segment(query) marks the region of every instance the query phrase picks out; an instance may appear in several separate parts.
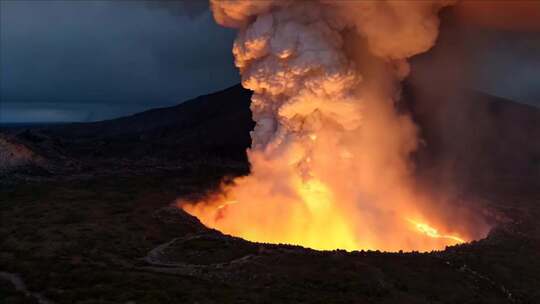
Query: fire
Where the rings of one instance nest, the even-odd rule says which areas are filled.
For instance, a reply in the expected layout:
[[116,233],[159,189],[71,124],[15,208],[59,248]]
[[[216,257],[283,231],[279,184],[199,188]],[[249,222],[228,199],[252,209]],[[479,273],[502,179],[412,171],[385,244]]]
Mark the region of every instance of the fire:
[[[419,145],[418,130],[410,116],[397,111],[394,106],[399,96],[399,82],[409,74],[408,58],[427,50],[435,43],[439,23],[437,12],[452,1],[269,1],[227,1],[211,0],[212,8],[216,22],[239,30],[233,49],[236,65],[241,73],[243,86],[253,91],[251,110],[256,126],[251,133],[252,145],[247,152],[251,168],[250,175],[235,179],[233,183],[223,187],[218,195],[199,202],[179,202],[180,207],[201,220],[205,225],[252,241],[295,244],[318,249],[433,250],[472,239],[479,235],[472,227],[486,228],[484,224],[473,225],[459,219],[467,212],[438,203],[420,190],[414,179],[411,157]],[[459,236],[438,232],[457,231]],[[403,219],[430,219],[417,222]]]

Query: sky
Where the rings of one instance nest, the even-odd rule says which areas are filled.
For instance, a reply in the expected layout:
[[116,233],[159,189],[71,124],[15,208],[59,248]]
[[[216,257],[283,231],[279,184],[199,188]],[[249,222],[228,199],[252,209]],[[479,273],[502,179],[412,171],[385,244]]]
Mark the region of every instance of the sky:
[[489,47],[489,51],[479,53],[474,56],[475,60],[479,63],[479,68],[476,72],[476,84],[479,89],[493,94],[540,107],[540,32],[525,32],[505,31],[501,32],[489,31],[482,36],[484,41],[477,41],[478,44],[488,44],[483,47]]
[[[0,122],[94,121],[126,115],[157,107],[170,106],[200,95],[209,93],[234,85],[240,81],[238,73],[234,66],[231,50],[235,32],[215,24],[205,1],[79,0],[0,0]],[[472,88],[540,107],[540,37],[537,33],[518,33],[511,31],[477,31],[475,36],[462,38],[458,43],[467,44],[465,51],[475,64],[466,85]]]

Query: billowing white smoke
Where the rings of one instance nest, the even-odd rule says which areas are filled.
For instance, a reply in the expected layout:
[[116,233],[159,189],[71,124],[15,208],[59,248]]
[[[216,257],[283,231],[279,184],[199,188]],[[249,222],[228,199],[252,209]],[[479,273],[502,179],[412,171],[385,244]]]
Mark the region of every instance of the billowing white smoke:
[[248,152],[251,168],[251,175],[236,180],[234,185],[225,189],[222,195],[207,202],[183,205],[187,211],[197,216],[206,224],[231,234],[258,241],[295,243],[321,249],[344,248],[348,249],[371,248],[394,250],[401,249],[427,249],[443,247],[449,239],[420,237],[410,224],[419,221],[436,224],[438,229],[471,237],[465,226],[449,223],[437,215],[441,210],[425,210],[430,205],[414,189],[410,176],[409,156],[417,147],[417,129],[408,116],[396,113],[394,103],[399,94],[399,83],[409,72],[407,58],[427,50],[434,44],[438,31],[438,10],[451,3],[443,1],[236,1],[212,0],[211,5],[216,21],[225,26],[239,28],[239,34],[234,44],[233,53],[242,77],[243,86],[254,91],[251,108],[256,125],[252,133],[252,147]]

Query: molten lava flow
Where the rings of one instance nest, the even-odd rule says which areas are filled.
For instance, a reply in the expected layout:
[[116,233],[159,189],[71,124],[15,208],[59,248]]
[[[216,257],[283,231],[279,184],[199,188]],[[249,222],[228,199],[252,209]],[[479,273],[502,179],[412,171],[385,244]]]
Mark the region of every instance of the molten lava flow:
[[[396,110],[394,106],[399,95],[399,83],[409,72],[407,58],[427,50],[434,44],[438,31],[437,13],[448,1],[271,1],[217,1],[211,1],[215,20],[222,25],[238,28],[239,32],[233,48],[235,62],[241,73],[243,86],[254,91],[251,108],[256,126],[251,133],[252,145],[248,151],[251,173],[222,188],[220,193],[201,202],[180,202],[180,206],[207,225],[223,232],[254,241],[297,244],[318,249],[334,249],[431,250],[471,239],[477,235],[459,221],[463,211],[436,204],[418,189],[413,178],[413,166],[409,157],[418,147],[417,128],[409,116]],[[438,229],[422,224],[411,230],[411,223],[403,218],[424,219]],[[452,233],[439,234],[438,230]]]
[[406,220],[413,224],[418,231],[432,238],[442,238],[452,240],[456,242],[457,243],[462,243],[467,242],[464,240],[456,236],[450,235],[441,235],[438,231],[438,230],[432,227],[425,223],[418,222],[410,219]]
[[217,209],[222,209],[228,206],[233,204],[237,204],[239,202],[235,201],[228,201],[224,202],[224,203],[217,206]]

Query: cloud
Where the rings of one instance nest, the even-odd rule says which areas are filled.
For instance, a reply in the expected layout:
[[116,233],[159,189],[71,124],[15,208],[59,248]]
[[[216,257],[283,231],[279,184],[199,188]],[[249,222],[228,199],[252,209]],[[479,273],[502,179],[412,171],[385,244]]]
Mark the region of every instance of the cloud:
[[144,3],[148,8],[153,9],[163,9],[167,11],[171,14],[175,16],[186,16],[192,19],[196,18],[206,13],[209,9],[209,5],[207,1],[201,0],[145,0]]

